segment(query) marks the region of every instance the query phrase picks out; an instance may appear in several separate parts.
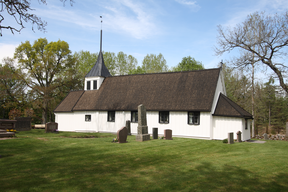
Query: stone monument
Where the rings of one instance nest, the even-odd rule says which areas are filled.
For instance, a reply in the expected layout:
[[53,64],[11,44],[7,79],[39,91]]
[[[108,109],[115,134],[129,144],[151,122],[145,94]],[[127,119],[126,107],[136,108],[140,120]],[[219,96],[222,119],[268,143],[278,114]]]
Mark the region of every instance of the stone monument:
[[267,133],[265,133],[263,134],[264,140],[268,140],[268,136]]
[[228,133],[228,144],[233,144],[234,142],[234,137],[233,132],[229,132],[231,133]]
[[118,143],[126,143],[127,141],[128,129],[125,127],[123,127],[117,131],[117,135]]
[[172,135],[172,130],[170,129],[165,129],[164,132],[164,136],[165,140],[173,140]]
[[131,124],[130,120],[127,120],[126,123],[126,127],[128,131],[128,135],[131,135]]
[[242,135],[241,131],[238,131],[237,134],[237,142],[242,142],[241,137],[241,133]]
[[49,122],[45,124],[45,132],[47,133],[56,131],[58,128],[58,123],[53,122]]
[[146,115],[146,109],[144,105],[142,104],[138,106],[138,125],[137,130],[136,141],[142,141],[140,142],[150,140],[150,134],[148,134],[148,129]]
[[153,139],[158,139],[158,128],[154,128],[152,129],[153,131]]

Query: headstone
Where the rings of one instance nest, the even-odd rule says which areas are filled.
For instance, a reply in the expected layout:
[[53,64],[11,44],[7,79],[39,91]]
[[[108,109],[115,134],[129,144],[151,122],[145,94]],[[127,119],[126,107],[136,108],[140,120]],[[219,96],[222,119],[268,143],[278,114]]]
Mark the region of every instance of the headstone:
[[165,129],[164,132],[164,136],[165,140],[173,140],[172,137],[172,130],[170,129]]
[[138,106],[138,123],[136,139],[138,141],[142,141],[140,142],[150,140],[150,134],[148,134],[148,129],[146,115],[146,109],[144,105],[142,104]]
[[158,128],[154,128],[152,129],[153,131],[153,139],[158,139]]
[[268,140],[268,136],[267,133],[264,133],[263,136],[264,136],[264,140]]
[[117,135],[118,143],[126,143],[127,141],[128,129],[125,127],[123,127],[117,131]]
[[53,122],[49,122],[45,124],[45,132],[47,133],[56,131],[58,128],[58,123]]
[[233,144],[234,142],[234,137],[233,132],[229,132],[231,133],[228,133],[228,144]]
[[9,130],[12,129],[14,130],[15,129],[15,125],[17,121],[15,120],[4,119],[0,119],[0,129],[4,130],[5,132],[8,128]]
[[31,129],[31,119],[33,118],[29,117],[15,117],[15,120],[17,120],[15,127],[16,130],[19,131],[30,131]]
[[[238,131],[237,134],[237,142],[242,142],[241,137],[241,133],[242,135],[241,131]],[[259,139],[259,136],[258,137]]]
[[131,122],[132,121],[128,120],[126,122],[126,127],[128,131],[128,135],[131,135]]
[[279,135],[278,138],[278,140],[282,140],[282,135]]

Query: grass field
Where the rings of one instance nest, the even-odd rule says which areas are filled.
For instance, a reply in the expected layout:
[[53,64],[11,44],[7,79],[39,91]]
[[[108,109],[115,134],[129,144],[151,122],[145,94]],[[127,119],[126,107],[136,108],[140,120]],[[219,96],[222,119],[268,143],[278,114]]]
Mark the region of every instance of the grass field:
[[[128,143],[120,144],[111,142],[115,135],[94,133],[44,133],[44,130],[31,130],[33,131],[16,133],[18,139],[0,140],[0,191],[104,191],[206,191],[288,191],[288,141],[268,141],[264,144],[248,143],[236,143],[232,145],[224,144],[220,141],[175,138],[171,140],[154,140],[143,142],[135,142],[135,136],[128,136]],[[94,136],[94,138],[84,138],[88,136]]]

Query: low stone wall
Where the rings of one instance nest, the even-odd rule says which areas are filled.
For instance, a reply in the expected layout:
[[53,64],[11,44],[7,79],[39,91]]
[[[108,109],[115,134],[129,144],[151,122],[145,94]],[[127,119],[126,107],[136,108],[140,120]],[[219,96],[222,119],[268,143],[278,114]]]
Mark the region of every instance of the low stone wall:
[[[278,135],[267,134],[267,140],[286,140],[287,142],[288,138],[286,137],[284,136],[286,135],[276,134]],[[262,135],[257,135],[256,134],[255,139],[260,139],[265,140],[264,135],[260,136]]]
[[14,119],[18,121],[16,122],[15,127],[16,131],[30,131],[31,129],[31,119],[33,118],[29,117],[17,117]]

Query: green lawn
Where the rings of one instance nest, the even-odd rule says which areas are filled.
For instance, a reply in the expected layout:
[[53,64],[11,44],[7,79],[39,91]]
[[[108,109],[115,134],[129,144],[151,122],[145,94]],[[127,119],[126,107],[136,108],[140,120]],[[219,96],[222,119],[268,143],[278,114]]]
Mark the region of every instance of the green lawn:
[[[236,143],[232,145],[224,144],[220,141],[213,141],[179,138],[172,140],[154,140],[143,142],[135,142],[135,136],[128,136],[128,143],[123,144],[111,143],[115,135],[94,133],[51,133],[45,134],[43,130],[31,130],[33,131],[16,133],[18,139],[0,140],[0,191],[118,191],[230,191],[288,191],[288,141],[268,141],[264,144],[248,143]],[[94,138],[85,138],[85,136],[94,136]]]

